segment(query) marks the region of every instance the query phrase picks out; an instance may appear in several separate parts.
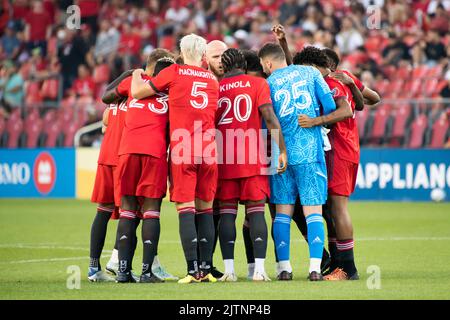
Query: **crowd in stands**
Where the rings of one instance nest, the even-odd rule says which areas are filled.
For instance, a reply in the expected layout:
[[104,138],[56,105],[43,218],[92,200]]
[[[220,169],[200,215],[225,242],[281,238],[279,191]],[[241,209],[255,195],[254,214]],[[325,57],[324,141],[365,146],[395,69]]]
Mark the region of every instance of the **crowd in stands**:
[[[100,99],[107,83],[125,70],[140,67],[153,48],[162,47],[177,52],[178,39],[187,34],[194,33],[204,36],[208,40],[222,40],[232,47],[258,50],[264,43],[276,40],[270,30],[276,22],[285,25],[290,50],[297,51],[308,45],[333,48],[341,55],[341,68],[352,72],[381,94],[383,101],[379,106],[358,114],[362,144],[419,147],[427,146],[442,147],[448,139],[449,102],[450,92],[450,0],[192,0],[0,0],[0,147],[32,146],[72,146],[74,132],[80,127],[99,118],[104,107]],[[77,5],[81,14],[79,29],[73,29],[77,12],[72,5]]]

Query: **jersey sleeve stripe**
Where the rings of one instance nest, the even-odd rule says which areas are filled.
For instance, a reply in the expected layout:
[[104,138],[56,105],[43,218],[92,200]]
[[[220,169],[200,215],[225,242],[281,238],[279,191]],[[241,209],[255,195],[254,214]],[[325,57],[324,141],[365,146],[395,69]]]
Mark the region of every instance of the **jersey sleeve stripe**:
[[160,89],[159,91],[150,79],[148,83],[149,83],[149,84],[155,92],[160,92]]

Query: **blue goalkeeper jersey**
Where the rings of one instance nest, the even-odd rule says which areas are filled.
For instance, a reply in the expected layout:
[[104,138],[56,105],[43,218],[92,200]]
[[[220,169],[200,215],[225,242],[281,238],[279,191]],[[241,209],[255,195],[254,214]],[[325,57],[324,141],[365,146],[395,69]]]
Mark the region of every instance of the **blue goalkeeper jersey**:
[[304,114],[312,118],[320,116],[320,104],[322,105],[323,113],[327,114],[337,109],[332,94],[321,74],[316,68],[308,66],[290,65],[290,66],[274,71],[267,80],[270,87],[274,111],[279,120],[286,145],[289,165],[303,164],[319,162],[324,163],[325,159],[323,147],[323,140],[321,132],[321,126],[309,128],[301,128],[298,123],[298,116]]

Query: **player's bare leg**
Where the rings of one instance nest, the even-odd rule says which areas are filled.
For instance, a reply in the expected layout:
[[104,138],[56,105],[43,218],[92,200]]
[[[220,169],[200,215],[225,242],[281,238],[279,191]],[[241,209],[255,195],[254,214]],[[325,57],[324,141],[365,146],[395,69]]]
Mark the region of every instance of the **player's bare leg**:
[[115,208],[114,203],[108,204],[99,204],[97,208],[97,213],[95,217],[91,227],[90,244],[90,259],[88,277],[89,281],[95,282],[106,281],[114,281],[114,279],[110,277],[101,270],[100,258],[103,249],[106,236],[107,228],[108,223]]
[[219,233],[219,238],[223,261],[224,261],[225,269],[223,276],[218,280],[225,282],[233,282],[237,281],[237,277],[235,273],[234,264],[234,253],[236,237],[236,227],[235,223],[237,215],[238,209],[238,205],[237,201],[233,202],[219,202],[220,211],[220,215],[221,215],[218,229]]
[[118,233],[119,241],[118,245],[119,265],[119,270],[117,278],[117,282],[135,282],[135,281],[131,274],[132,264],[132,259],[136,243],[136,222],[138,206],[137,198],[133,196],[122,196],[121,200],[120,217],[118,228]]
[[310,258],[309,277],[307,278],[311,281],[320,281],[324,279],[321,273],[321,264],[324,245],[324,224],[322,214],[322,206],[320,205],[318,206],[303,206],[303,212],[306,219],[307,227],[307,235],[309,248]]
[[339,267],[324,279],[329,280],[355,280],[359,279],[354,260],[354,256],[353,249],[354,245],[353,238],[353,228],[351,218],[348,209],[348,197],[344,196],[332,195],[330,196],[331,202],[331,210],[336,229],[337,247],[338,253]]
[[245,205],[247,214],[249,219],[250,235],[253,247],[253,252],[255,261],[255,265],[253,277],[253,281],[270,281],[270,279],[266,273],[265,268],[265,261],[267,250],[267,244],[268,236],[267,225],[265,219],[265,207],[266,199],[258,201],[247,201]]
[[152,267],[155,256],[156,256],[160,233],[160,199],[145,198],[141,208],[143,217],[142,230],[143,253],[142,274],[140,278],[140,283],[153,283],[164,282],[164,280],[154,275],[152,271]]
[[292,280],[292,267],[290,263],[290,228],[292,216],[294,212],[294,204],[278,204],[275,206],[276,210],[275,216],[273,222],[273,229],[272,227],[277,260],[277,280]]
[[198,258],[200,263],[199,267],[201,282],[217,282],[216,278],[212,276],[211,271],[213,248],[215,233],[213,213],[213,208],[212,210],[213,202],[211,201],[206,201],[196,198],[195,201],[195,206],[197,222],[197,233],[199,252],[199,256]]
[[179,231],[183,249],[187,265],[187,276],[184,278],[179,280],[178,283],[184,284],[200,282],[200,278],[198,264],[198,254],[197,252],[198,240],[195,222],[196,217],[195,216],[196,211],[195,206],[195,201],[189,202],[176,202],[176,208],[179,215]]

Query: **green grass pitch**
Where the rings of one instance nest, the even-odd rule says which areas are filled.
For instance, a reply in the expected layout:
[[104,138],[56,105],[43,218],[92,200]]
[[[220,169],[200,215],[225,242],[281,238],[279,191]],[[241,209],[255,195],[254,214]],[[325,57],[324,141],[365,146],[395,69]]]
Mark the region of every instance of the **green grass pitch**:
[[[273,281],[269,283],[253,283],[246,280],[246,263],[241,231],[242,210],[238,218],[238,240],[236,244],[236,267],[239,278],[238,283],[227,283],[180,285],[176,283],[144,284],[88,283],[87,276],[90,226],[95,213],[95,205],[87,201],[69,200],[9,200],[1,199],[0,204],[0,299],[226,299],[441,299],[450,299],[450,203],[418,203],[355,202],[349,207],[354,223],[356,244],[355,253],[361,280],[350,282],[329,282],[311,283],[306,280],[308,264],[307,246],[296,228],[292,227],[291,257],[294,270],[294,282],[279,282],[275,280],[273,244],[270,239],[266,268]],[[182,277],[185,272],[185,265],[178,233],[178,218],[173,204],[165,202],[162,209],[159,255],[162,263],[172,273]],[[68,266],[78,266],[81,270],[81,289],[67,289]],[[102,265],[105,265],[113,245],[117,222],[110,222]],[[369,266],[379,266],[381,283],[380,289],[369,289],[367,282],[372,283],[372,273],[367,272]],[[142,246],[139,244],[134,262],[136,272],[140,266]],[[215,257],[215,264],[223,271],[223,265],[218,246]]]

